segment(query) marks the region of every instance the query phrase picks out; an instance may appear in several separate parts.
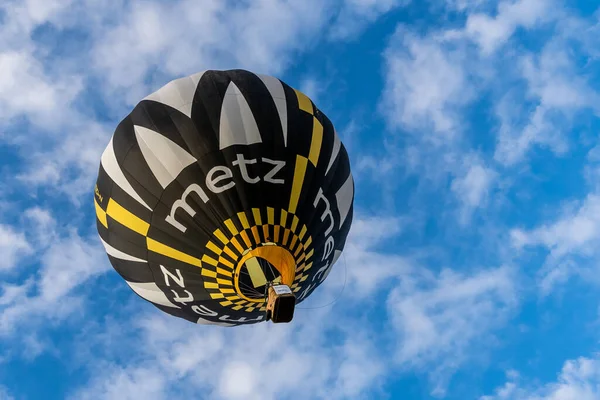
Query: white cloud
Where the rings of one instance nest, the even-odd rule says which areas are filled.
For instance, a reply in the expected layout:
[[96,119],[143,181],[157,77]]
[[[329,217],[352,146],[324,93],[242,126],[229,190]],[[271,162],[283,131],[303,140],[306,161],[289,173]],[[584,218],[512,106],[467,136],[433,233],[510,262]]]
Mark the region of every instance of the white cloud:
[[507,266],[494,269],[483,270],[471,275],[464,275],[445,269],[435,278],[423,278],[395,288],[388,298],[388,311],[395,330],[399,336],[399,342],[396,354],[397,361],[407,369],[427,371],[433,385],[432,393],[443,396],[451,375],[463,364],[477,353],[474,349],[489,349],[494,329],[501,328],[518,303],[513,270]]
[[0,272],[11,270],[17,267],[20,261],[30,254],[31,254],[33,249],[23,233],[22,232],[18,232],[10,226],[0,224],[0,254],[3,254],[0,258]]
[[549,251],[546,261],[545,268],[541,270],[541,278],[540,285],[543,293],[548,293],[557,283],[564,282],[574,273],[585,273],[585,267],[580,263],[574,262],[574,257],[581,257],[588,258],[597,256],[600,243],[600,196],[591,193],[577,208],[566,210],[559,218],[548,224],[543,224],[530,230],[514,229],[511,233],[513,245],[518,248],[541,246]]
[[600,397],[600,361],[597,357],[591,358],[580,357],[574,360],[569,360],[565,362],[559,375],[557,381],[538,386],[529,385],[521,386],[518,377],[513,376],[506,384],[496,390],[494,395],[484,396],[479,400],[587,400],[594,400]]
[[[522,107],[522,101],[509,94],[502,98],[498,105],[497,112],[501,124],[495,157],[501,163],[511,165],[521,161],[535,144],[548,147],[560,155],[567,152],[570,139],[570,130],[579,112],[586,109],[598,110],[597,103],[599,96],[590,86],[573,62],[567,42],[556,39],[547,44],[539,55],[526,54],[520,57],[520,72],[527,85],[527,96],[524,100],[534,102],[530,107]],[[525,126],[520,126],[520,117],[524,114],[523,109],[527,115]]]
[[491,54],[503,45],[513,34],[517,28],[522,27],[528,29],[533,27],[542,22],[546,21],[551,13],[554,9],[554,2],[550,0],[511,0],[500,2],[497,13],[494,17],[481,13],[470,14],[467,19],[465,29],[465,33],[469,38],[477,43],[485,55]]
[[[125,365],[113,365],[107,369],[102,362],[97,368],[92,367],[93,379],[89,385],[73,393],[72,398],[82,399],[91,398],[103,399],[134,398],[138,386],[147,387],[152,398],[169,398],[172,393],[203,393],[203,398],[226,399],[258,399],[319,398],[325,396],[332,399],[360,398],[384,373],[376,346],[371,342],[356,341],[355,336],[368,327],[344,326],[340,332],[338,325],[345,320],[343,315],[316,313],[298,313],[292,326],[263,325],[225,329],[195,326],[185,321],[173,321],[173,317],[148,313],[129,323],[139,324],[140,328],[128,339],[135,341],[137,349],[133,359]],[[326,335],[335,331],[339,338],[334,344],[326,345]]]
[[79,308],[82,300],[76,289],[84,283],[108,270],[109,264],[103,249],[97,240],[95,235],[91,238],[83,238],[71,230],[64,231],[60,230],[51,214],[46,210],[35,208],[25,211],[27,224],[32,224],[31,233],[32,239],[31,248],[34,256],[31,262],[39,263],[39,269],[26,277],[23,282],[12,284],[3,284],[0,299],[0,336],[9,336],[23,327],[38,328],[45,322],[63,319]]
[[331,39],[353,39],[368,25],[374,22],[383,15],[397,8],[407,6],[412,0],[345,0],[329,33]]
[[2,385],[0,385],[0,400],[13,400],[15,399],[10,393],[6,387]]
[[316,40],[330,14],[330,7],[319,1],[292,2],[277,0],[263,0],[233,5],[222,1],[206,1],[201,8],[193,1],[184,0],[167,5],[157,1],[127,7],[114,27],[98,36],[92,52],[96,73],[106,78],[107,89],[114,89],[119,93],[126,95],[129,103],[134,103],[150,90],[146,84],[148,71],[158,67],[160,72],[173,76],[186,75],[206,68],[213,69],[239,67],[265,73],[279,73],[290,64],[293,54],[304,50]]
[[465,224],[469,219],[471,212],[475,209],[483,206],[487,199],[488,194],[497,176],[497,172],[476,161],[472,163],[466,161],[467,167],[465,173],[461,176],[454,179],[450,187],[462,204],[461,216],[460,219]]
[[[107,369],[101,365],[92,371],[96,378],[73,394],[73,398],[125,398],[147,379],[151,381],[152,398],[167,398],[174,391],[182,395],[181,390],[203,394],[205,398],[226,399],[246,398],[251,399],[320,398],[325,397],[333,399],[364,398],[370,390],[375,390],[388,373],[382,347],[375,339],[369,321],[374,305],[369,299],[372,294],[383,289],[385,281],[396,282],[407,272],[406,261],[397,256],[377,253],[386,244],[386,240],[398,234],[402,227],[401,220],[377,218],[357,218],[347,251],[348,273],[345,294],[335,305],[311,310],[301,309],[306,304],[316,306],[335,297],[343,283],[343,266],[337,264],[325,283],[307,302],[300,306],[291,325],[258,324],[253,326],[222,329],[208,326],[200,327],[162,314],[157,311],[145,313],[127,323],[134,330],[126,336],[136,343],[136,351],[125,365],[113,365],[112,356],[105,361],[113,367]],[[82,346],[87,347],[97,338],[86,334]],[[364,323],[357,324],[352,314],[357,312]],[[119,391],[114,390],[112,382],[119,382]],[[100,334],[100,340],[113,341]],[[329,340],[333,334],[337,338],[333,341]]]
[[455,51],[446,47],[436,39],[431,37],[419,37],[401,26],[395,33],[385,54],[385,71],[386,81],[383,93],[382,107],[388,121],[392,127],[422,131],[432,129],[441,136],[427,135],[434,142],[444,141],[455,132],[460,118],[457,110],[468,103],[472,96],[467,74],[463,67],[465,56],[459,49]]

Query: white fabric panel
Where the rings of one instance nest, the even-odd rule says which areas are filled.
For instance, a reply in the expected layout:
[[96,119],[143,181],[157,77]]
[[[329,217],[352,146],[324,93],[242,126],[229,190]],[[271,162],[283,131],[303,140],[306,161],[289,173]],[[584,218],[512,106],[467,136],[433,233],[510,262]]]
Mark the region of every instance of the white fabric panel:
[[153,303],[169,307],[176,308],[180,308],[180,307],[172,303],[154,282],[143,283],[139,283],[126,281],[133,291],[143,298]]
[[326,176],[327,175],[333,164],[339,152],[341,146],[341,142],[339,136],[335,130],[334,128],[334,142],[332,152],[326,172]]
[[108,254],[113,257],[123,260],[144,263],[148,262],[147,261],[142,259],[137,258],[133,256],[127,254],[113,247],[107,243],[101,238],[100,239],[101,243],[102,243],[106,250],[107,254]]
[[190,76],[177,79],[170,82],[155,92],[143,99],[146,100],[152,100],[162,103],[178,110],[190,118],[195,93],[199,82],[204,72],[204,71]]
[[287,110],[287,106],[285,94],[283,86],[280,80],[274,77],[265,75],[258,75],[269,91],[275,103],[278,113],[282,128],[283,134],[284,144],[287,148],[288,121]]
[[143,155],[149,167],[156,178],[164,189],[180,174],[183,169],[197,161],[191,154],[163,135],[147,128],[139,126],[134,126],[136,137]]
[[248,104],[243,95],[235,84],[231,82],[228,87],[222,103],[219,132],[220,132],[220,150],[233,145],[246,145],[263,142],[262,141],[256,121]]
[[354,192],[353,182],[351,173],[348,178],[336,194],[336,198],[339,214],[340,212],[340,220],[339,227],[342,226],[347,216],[351,206]]
[[116,184],[133,198],[148,209],[152,211],[152,210],[137,193],[126,178],[117,161],[113,146],[113,140],[112,137],[101,158],[101,165],[112,180]]

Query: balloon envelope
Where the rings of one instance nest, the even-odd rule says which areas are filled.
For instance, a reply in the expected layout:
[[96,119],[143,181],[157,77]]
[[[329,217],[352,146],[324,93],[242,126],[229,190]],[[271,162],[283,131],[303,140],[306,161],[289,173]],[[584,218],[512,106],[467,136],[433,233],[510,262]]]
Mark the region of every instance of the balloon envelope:
[[348,155],[331,122],[305,95],[276,78],[241,70],[203,72],[172,81],[137,104],[118,126],[101,158],[95,193],[95,203],[98,231],[111,263],[133,291],[165,312],[194,322],[232,326],[259,322],[265,319],[265,290],[268,282],[279,282],[288,285],[301,303],[324,281],[343,249],[352,220],[354,187]]

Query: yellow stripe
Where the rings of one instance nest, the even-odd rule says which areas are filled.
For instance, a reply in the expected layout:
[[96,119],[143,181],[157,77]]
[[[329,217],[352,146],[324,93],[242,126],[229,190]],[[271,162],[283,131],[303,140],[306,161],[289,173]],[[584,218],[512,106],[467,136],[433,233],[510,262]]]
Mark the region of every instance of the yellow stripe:
[[283,239],[283,243],[282,243],[284,246],[287,245],[288,239],[289,239],[290,231],[289,229],[285,229]]
[[175,249],[170,247],[155,240],[150,238],[146,238],[148,250],[168,257],[174,259],[193,265],[200,267],[201,263],[200,259],[194,257]]
[[211,298],[214,299],[220,299],[224,298],[224,295],[221,293],[210,293]]
[[256,244],[261,243],[261,240],[259,235],[258,228],[255,226],[254,225],[251,229],[253,236],[256,242]]
[[227,293],[234,294],[235,292],[235,290],[231,288],[220,288],[219,290],[223,293]]
[[253,288],[257,288],[267,284],[267,279],[265,275],[256,258],[252,257],[245,262],[245,265],[252,282]]
[[250,227],[246,216],[244,212],[239,212],[237,215],[244,229],[249,229]]
[[[303,248],[303,246],[298,246],[298,247],[294,254],[294,257],[298,257],[298,256]],[[304,256],[304,253],[302,253],[302,257],[301,257],[296,261],[299,262],[301,261],[303,256]]]
[[296,211],[303,183],[306,171],[308,159],[304,157],[297,155],[296,161],[290,201],[288,209],[290,213],[295,213]]
[[312,115],[313,113],[313,107],[311,102],[309,98],[303,93],[295,89],[294,89],[297,96],[299,108],[304,111],[307,112]]
[[304,270],[307,271],[310,269],[311,269],[311,268],[313,264],[311,261],[308,265],[307,264]]
[[232,275],[231,271],[229,271],[219,267],[216,268],[216,273],[225,276],[230,276]]
[[225,247],[224,250],[224,252],[234,260],[235,260],[239,257],[228,247]]
[[275,224],[274,219],[274,210],[272,207],[268,207],[267,210],[268,220],[268,224],[273,225]]
[[[297,263],[300,263],[305,259],[306,253],[302,253],[302,255],[301,253],[297,260]],[[298,252],[302,247],[300,246],[297,251]]]
[[220,255],[221,254],[223,250],[214,244],[213,242],[209,241],[206,247],[213,252],[218,255]]
[[129,211],[127,210],[111,198],[109,201],[106,214],[116,221],[141,235],[146,236],[148,232],[150,225],[146,222]]
[[299,222],[298,216],[294,215],[293,218],[291,229],[295,234],[297,227],[297,226]]
[[232,284],[230,280],[223,279],[221,278],[217,278],[216,280],[219,285],[224,286],[232,286]]
[[221,302],[219,303],[223,306],[229,306],[233,304],[231,301],[223,301],[225,302]]
[[292,241],[289,247],[291,251],[292,250],[293,250],[298,239],[297,236],[294,235],[292,239]]
[[242,246],[240,244],[236,238],[232,238],[231,241],[231,242],[236,248],[239,252],[241,255],[244,251],[244,250]]
[[229,230],[232,234],[232,235],[236,235],[238,234],[238,230],[237,229],[231,220],[230,219],[225,221],[225,224]]
[[279,238],[280,230],[281,227],[279,225],[275,225],[274,228],[274,240],[277,244],[279,242]]
[[217,266],[218,264],[217,260],[209,256],[205,255],[203,255],[202,258],[202,262],[208,263],[209,264],[213,266]]
[[269,226],[267,225],[263,225],[263,232],[265,240],[266,242],[269,235]]
[[206,282],[206,281],[204,282],[205,288],[214,289],[218,289],[218,286],[216,282]]
[[106,228],[108,228],[107,222],[107,218],[106,213],[97,202],[96,199],[94,199],[96,215],[101,224]]
[[302,240],[304,237],[306,233],[307,229],[305,225],[304,224],[299,235],[299,238]]
[[214,232],[214,234],[223,244],[227,244],[228,243],[228,239],[227,238],[220,229],[216,229]]
[[280,225],[284,227],[286,226],[288,213],[286,211],[282,209],[281,212],[281,220]]
[[260,210],[257,208],[253,208],[252,210],[254,219],[256,225],[262,225]]
[[309,159],[316,168],[318,161],[322,143],[323,135],[323,127],[319,121],[313,116],[313,133],[312,137],[310,150],[309,155]]
[[250,312],[254,311],[255,307],[250,307],[245,310],[246,312]]
[[304,242],[304,247],[306,248],[310,247],[309,246],[312,242],[312,237],[309,236],[305,243]]
[[314,252],[314,250],[312,249],[307,253],[306,257],[306,261],[308,261],[312,256]]
[[232,310],[238,311],[242,309],[244,307],[240,306],[235,306],[231,308],[234,309]]
[[206,276],[213,278],[216,278],[216,272],[209,270],[205,268],[202,268],[201,275]]
[[233,264],[226,259],[222,257],[219,257],[219,262],[223,265],[232,269],[234,268]]
[[245,243],[248,248],[252,246],[252,244],[246,231],[241,231],[240,234]]

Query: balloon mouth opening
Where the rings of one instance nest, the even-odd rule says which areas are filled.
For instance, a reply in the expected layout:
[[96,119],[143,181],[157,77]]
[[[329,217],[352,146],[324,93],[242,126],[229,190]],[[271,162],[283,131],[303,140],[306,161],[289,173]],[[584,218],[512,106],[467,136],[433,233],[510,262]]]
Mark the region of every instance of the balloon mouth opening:
[[240,292],[245,296],[254,300],[264,300],[267,288],[267,284],[271,282],[276,283],[281,282],[281,274],[275,266],[265,259],[261,257],[252,257],[242,264],[236,276],[236,278]]
[[236,292],[245,300],[257,303],[263,303],[266,301],[268,285],[272,283],[279,284],[291,285],[295,278],[295,270],[296,266],[295,259],[287,249],[273,244],[258,247],[246,252],[239,262],[235,271],[234,280]]

